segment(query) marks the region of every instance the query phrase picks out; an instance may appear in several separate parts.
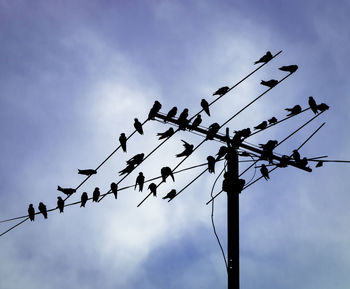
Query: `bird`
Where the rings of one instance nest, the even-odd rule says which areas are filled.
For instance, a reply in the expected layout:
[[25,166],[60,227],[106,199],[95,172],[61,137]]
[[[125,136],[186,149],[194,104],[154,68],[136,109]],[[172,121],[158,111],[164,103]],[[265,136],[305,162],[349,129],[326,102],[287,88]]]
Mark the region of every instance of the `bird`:
[[287,66],[283,66],[279,68],[279,70],[288,72],[293,73],[298,69],[298,66],[296,65],[289,65]]
[[85,205],[88,200],[88,196],[86,192],[83,192],[81,196],[81,203],[80,207],[85,207]]
[[142,136],[143,134],[143,130],[142,125],[136,117],[134,120],[134,126],[137,132],[139,132]]
[[151,109],[148,116],[149,121],[150,119],[154,119],[154,118],[161,108],[162,106],[159,101],[155,101],[152,108]]
[[170,109],[165,118],[164,121],[165,122],[169,121],[170,119],[176,116],[177,112],[177,110],[178,110],[176,106],[175,106],[171,109]]
[[259,145],[263,150],[267,151],[271,151],[277,146],[278,142],[277,140],[269,140],[267,143],[263,144],[259,144]]
[[40,212],[40,214],[41,212],[46,220],[47,218],[47,209],[45,205],[41,202],[40,201],[38,208]]
[[87,175],[85,176],[90,176],[94,174],[97,174],[97,171],[93,169],[86,169],[82,170],[78,169],[78,174]]
[[266,86],[270,88],[272,88],[278,84],[278,80],[272,79],[268,81],[261,80],[261,83],[259,84]]
[[305,157],[301,159],[298,163],[301,167],[307,167],[308,161],[306,157]]
[[327,104],[323,103],[322,103],[318,105],[317,104],[317,109],[322,112],[324,112],[324,111],[329,109],[329,106]]
[[167,138],[173,135],[174,134],[174,130],[171,126],[169,129],[162,133],[157,133],[157,136],[159,136],[158,140],[159,138],[159,140]]
[[132,164],[130,165],[129,165],[124,169],[120,171],[119,172],[119,176],[123,175],[124,174],[128,174],[132,172],[135,168],[136,167]]
[[209,117],[210,115],[209,105],[208,103],[205,99],[202,99],[200,104],[203,109],[207,114]]
[[277,122],[277,121],[276,117],[272,117],[272,118],[268,120],[269,125],[270,124],[273,124]]
[[151,183],[148,187],[149,191],[150,190],[154,197],[157,197],[157,185],[155,183]]
[[119,139],[120,145],[123,151],[123,152],[127,152],[127,148],[126,145],[127,139],[125,133],[121,133]]
[[209,156],[207,157],[208,165],[208,169],[209,173],[214,173],[215,175],[215,163],[216,161],[214,157],[213,156]]
[[266,180],[270,179],[268,170],[265,164],[262,164],[260,170],[260,171],[262,175],[265,179]]
[[244,188],[246,181],[243,179],[239,179],[238,181],[239,193],[241,193],[241,192]]
[[111,190],[115,197],[116,200],[118,196],[118,185],[116,183],[112,182],[110,186]]
[[57,198],[57,208],[59,209],[60,213],[63,213],[64,209],[64,201],[59,195]]
[[217,123],[214,123],[210,125],[208,129],[206,139],[212,140],[217,132],[219,131],[220,127],[221,126]]
[[262,122],[258,125],[253,128],[256,130],[262,130],[266,128],[267,126],[267,121],[264,121]]
[[309,96],[308,102],[309,106],[314,113],[315,114],[317,114],[318,110],[316,102],[312,96]]
[[267,51],[265,55],[261,57],[258,61],[255,61],[254,64],[262,63],[266,63],[270,61],[273,57],[270,51]]
[[161,199],[169,199],[169,201],[173,199],[176,195],[176,190],[174,189],[172,189],[166,196]]
[[315,167],[318,168],[323,166],[323,161],[318,161]]
[[77,189],[69,188],[63,188],[59,186],[58,185],[57,190],[60,191],[65,194],[69,196],[77,191],[75,190]]
[[134,187],[134,191],[136,188],[138,184],[139,187],[139,192],[142,192],[145,178],[142,172],[140,172],[136,179],[135,185]]
[[213,96],[217,95],[221,95],[219,96],[226,94],[229,90],[230,88],[227,86],[226,86],[219,88],[215,93],[214,91]]
[[98,200],[100,196],[100,192],[98,187],[96,187],[93,192],[93,197],[92,202],[98,202]]
[[31,221],[34,221],[35,217],[35,210],[33,206],[33,204],[30,204],[28,208],[28,212],[29,218]]
[[169,175],[172,179],[174,183],[175,181],[174,176],[172,171],[170,167],[162,167],[161,170],[162,181],[165,182],[166,182],[166,179]]
[[287,115],[288,116],[292,116],[298,114],[302,111],[302,109],[300,105],[295,105],[294,107],[290,108],[286,108],[285,110],[289,112]]
[[194,129],[198,127],[202,121],[201,115],[199,113],[194,120],[189,128],[190,130]]
[[129,165],[133,165],[136,166],[140,164],[143,160],[144,156],[144,153],[139,153],[141,154],[137,154],[131,158],[127,161],[125,162]]
[[225,146],[221,146],[219,149],[218,154],[217,152],[216,157],[217,155],[216,160],[219,160],[227,154],[228,148]]
[[300,159],[300,155],[298,151],[299,150],[293,150],[292,156],[296,163],[297,161],[297,163],[300,162],[301,158]]
[[179,116],[178,120],[176,121],[178,121],[179,129],[185,129],[188,124],[189,121],[187,119],[189,110],[186,107],[181,113]]
[[286,155],[282,155],[282,156],[279,163],[275,165],[278,167],[283,168],[287,167],[289,163],[290,157]]
[[181,140],[183,143],[184,148],[185,148],[181,153],[177,154],[176,153],[176,157],[181,157],[185,156],[186,157],[190,155],[193,151],[194,145],[190,144],[183,140]]

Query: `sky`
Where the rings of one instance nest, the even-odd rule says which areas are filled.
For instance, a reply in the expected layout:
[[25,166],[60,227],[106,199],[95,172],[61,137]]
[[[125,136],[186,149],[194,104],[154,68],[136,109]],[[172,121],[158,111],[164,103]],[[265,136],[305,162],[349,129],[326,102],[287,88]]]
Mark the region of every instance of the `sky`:
[[[348,74],[350,41],[348,32],[350,7],[349,1],[199,1],[12,1],[0,0],[0,189],[0,220],[25,215],[29,204],[33,203],[36,210],[40,201],[50,208],[56,207],[57,196],[62,196],[56,186],[75,187],[84,179],[76,170],[94,168],[117,147],[120,133],[132,134],[134,118],[144,121],[155,100],[161,101],[163,113],[175,106],[188,109],[192,115],[199,111],[201,99],[213,100],[212,92],[223,86],[232,86],[255,68],[254,62],[268,51],[282,53],[211,107],[211,117],[202,115],[204,127],[216,122],[221,124],[265,90],[259,81],[283,78],[287,74],[277,69],[282,65],[297,64],[299,69],[225,126],[232,131],[254,126],[274,115],[280,120],[287,114],[284,109],[299,104],[306,109],[309,95],[331,107],[275,150],[280,154],[290,154],[324,122],[324,126],[299,152],[306,157],[328,156],[329,160],[350,160],[350,138],[346,131],[350,120],[348,112],[350,107]],[[97,204],[88,202],[85,209],[78,206],[66,207],[63,215],[53,210],[46,221],[41,214],[32,222],[27,221],[0,238],[0,288],[65,288],[69,289],[112,288],[134,289],[183,288],[219,289],[228,287],[225,265],[211,226],[211,206],[206,206],[214,182],[224,165],[217,163],[215,175],[206,173],[170,203],[161,198],[173,188],[179,190],[201,172],[200,168],[177,174],[174,183],[170,180],[158,187],[158,198],[150,197],[142,206],[136,207],[149,191],[121,190],[117,201],[110,195]],[[350,232],[349,163],[326,163],[320,169],[310,162],[312,174],[290,167],[273,171],[269,181],[261,180],[243,191],[240,196],[240,288],[346,289],[350,284]],[[125,161],[141,152],[147,154],[159,143],[156,134],[170,128],[167,124],[149,120],[144,127],[144,135],[135,134],[128,142],[127,154],[118,150],[100,170],[83,185],[68,201],[78,201],[84,190],[91,196],[95,187],[106,193],[111,183],[120,180],[118,172],[125,167]],[[182,150],[182,139],[196,145],[204,139],[187,131],[177,133],[120,184],[133,185],[138,172],[142,171],[147,179],[158,176],[163,165],[173,167],[180,161],[174,156]],[[312,117],[311,110],[258,134],[246,141],[256,145],[275,139],[280,141]],[[215,201],[215,224],[222,243],[226,247],[226,196],[222,193]],[[205,163],[207,155],[215,155],[222,144],[205,142],[180,168]],[[251,169],[242,176],[247,182],[260,176],[259,169]],[[19,221],[0,223],[1,233]],[[221,191],[221,178],[212,191]],[[240,171],[245,170],[246,164],[240,163]]]

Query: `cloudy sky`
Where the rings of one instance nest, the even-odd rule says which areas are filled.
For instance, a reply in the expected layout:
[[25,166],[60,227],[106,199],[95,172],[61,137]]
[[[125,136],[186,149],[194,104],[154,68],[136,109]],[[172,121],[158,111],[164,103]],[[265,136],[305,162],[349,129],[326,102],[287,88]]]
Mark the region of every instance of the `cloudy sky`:
[[[228,124],[230,131],[253,126],[275,115],[279,120],[285,116],[284,108],[299,104],[306,109],[308,96],[313,95],[317,102],[327,103],[331,108],[277,149],[279,154],[289,154],[325,121],[325,126],[300,150],[301,156],[313,157],[325,155],[330,159],[350,160],[349,113],[349,23],[350,5],[348,1],[197,1],[12,1],[0,0],[0,155],[0,220],[25,215],[29,204],[43,202],[50,208],[56,207],[57,185],[75,188],[84,178],[76,173],[78,168],[94,168],[117,147],[120,133],[133,133],[133,118],[145,119],[154,101],[159,99],[165,112],[175,105],[181,110],[187,106],[192,114],[198,112],[201,98],[213,100],[212,93],[221,86],[231,86],[255,68],[253,63],[269,50],[274,54],[283,49],[281,54],[241,85],[212,106],[212,118],[203,115],[203,124],[207,126],[214,122],[222,123],[266,89],[259,84],[262,79],[280,79],[286,75],[277,67],[297,63],[300,69]],[[140,208],[136,206],[149,191],[138,192],[131,189],[121,191],[117,201],[110,195],[98,204],[89,202],[84,209],[77,206],[67,207],[63,215],[54,210],[45,221],[39,214],[33,224],[29,220],[0,238],[0,287],[8,289],[27,288],[69,289],[112,288],[134,289],[173,288],[227,288],[225,265],[210,223],[211,207],[205,205],[216,177],[222,168],[223,163],[219,163],[215,175],[207,173],[169,204],[160,198],[173,188],[179,190],[201,172],[200,168],[176,175],[176,183],[170,181],[159,187],[159,198],[149,198]],[[310,174],[292,167],[273,171],[270,181],[261,180],[244,191],[240,197],[241,288],[293,288],[341,289],[349,288],[350,253],[350,223],[349,164],[327,163]],[[125,165],[125,161],[137,153],[148,153],[159,143],[155,133],[165,131],[169,126],[156,122],[146,122],[144,136],[134,135],[129,141],[127,154],[119,151],[69,199],[76,202],[84,190],[90,195],[95,187],[106,193],[111,182],[118,181],[118,173]],[[162,166],[174,166],[180,161],[173,156],[182,150],[181,139],[197,145],[203,138],[182,131],[166,143],[120,185],[132,185],[139,171],[143,171],[146,179],[158,176]],[[313,116],[310,110],[280,125],[258,134],[248,141],[254,144],[264,143],[270,139],[281,140]],[[218,232],[224,245],[226,241],[226,197],[222,193],[215,203],[215,219]],[[221,144],[216,143],[202,145],[180,168],[203,163],[207,156],[216,153]],[[261,174],[253,169],[243,175],[247,182]],[[0,224],[1,233],[19,220]],[[219,181],[213,192],[220,192],[221,185]]]

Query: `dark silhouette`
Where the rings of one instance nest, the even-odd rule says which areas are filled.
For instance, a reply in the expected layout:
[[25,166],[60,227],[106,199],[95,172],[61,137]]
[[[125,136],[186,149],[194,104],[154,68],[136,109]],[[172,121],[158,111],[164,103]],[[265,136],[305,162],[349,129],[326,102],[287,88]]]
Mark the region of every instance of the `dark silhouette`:
[[239,191],[241,194],[241,192],[244,188],[246,181],[243,179],[239,179],[238,182]]
[[98,200],[100,196],[100,192],[98,187],[97,186],[93,192],[93,197],[92,202],[98,202]]
[[162,181],[165,182],[166,182],[166,179],[169,175],[172,179],[174,183],[175,181],[174,176],[172,171],[170,167],[162,167],[161,170]]
[[200,104],[203,109],[207,114],[209,117],[210,115],[209,105],[208,103],[205,99],[202,99]]
[[329,109],[329,106],[327,104],[323,103],[322,103],[318,105],[317,104],[317,109],[322,112],[324,112],[324,111]]
[[302,109],[300,105],[295,105],[294,107],[290,108],[288,108],[284,109],[290,113],[288,114],[286,115],[289,116],[290,116],[298,114],[302,111]]
[[190,130],[194,129],[198,127],[202,121],[201,115],[199,113],[196,118],[195,118],[193,122],[189,128],[189,130]]
[[131,173],[135,168],[136,167],[132,164],[129,165],[124,169],[120,171],[119,172],[120,177],[122,175]]
[[85,176],[90,176],[94,174],[97,174],[97,171],[93,169],[86,169],[82,170],[78,169],[78,174],[87,175]]
[[59,186],[58,186],[57,190],[60,191],[65,194],[69,196],[77,191],[75,190],[77,189],[69,188],[63,188]]
[[284,71],[288,72],[293,73],[298,69],[298,66],[296,65],[290,65],[286,66],[283,66],[278,69]]
[[311,109],[314,113],[315,114],[317,114],[318,111],[316,102],[312,96],[309,96],[308,103]]
[[194,147],[194,145],[190,144],[183,140],[181,140],[183,143],[183,145],[185,149],[180,153],[175,156],[177,157],[181,157],[185,156],[185,157],[189,156],[192,152]]
[[260,171],[262,175],[265,179],[266,180],[270,179],[268,170],[265,164],[262,164],[260,170]]
[[277,122],[277,121],[276,117],[272,117],[272,118],[268,120],[269,125],[270,124],[273,124]]
[[184,130],[187,126],[189,122],[188,118],[187,120],[189,110],[186,107],[179,116],[178,121],[179,129]]
[[177,112],[177,107],[174,106],[172,109],[170,109],[166,116],[166,119],[165,117],[164,122],[166,122],[170,120],[172,118],[176,116]]
[[299,150],[293,150],[292,156],[296,163],[300,162],[301,158],[300,159],[300,155],[298,151]]
[[127,139],[125,133],[121,133],[119,139],[119,141],[123,151],[126,152],[127,152],[127,146],[126,148]]
[[174,130],[171,126],[169,129],[162,133],[157,133],[157,136],[159,136],[158,140],[159,138],[159,140],[167,138],[173,135],[174,134]]
[[229,90],[230,88],[227,86],[226,86],[219,88],[215,93],[214,91],[213,96],[218,95],[220,96],[226,94]]
[[322,167],[324,162],[322,161],[318,161],[315,167],[317,168]]
[[266,128],[267,126],[267,121],[264,121],[262,122],[258,125],[253,128],[256,130],[262,130]]
[[308,164],[308,161],[306,157],[302,158],[298,163],[301,167],[305,167],[306,168]]
[[238,131],[234,131],[235,134],[234,135],[232,138],[231,143],[234,147],[236,147],[240,146],[243,140],[243,138],[246,138],[250,136],[251,132],[250,128],[246,128]]
[[118,185],[116,183],[112,182],[110,186],[111,190],[115,197],[116,200],[118,196]]
[[284,168],[288,166],[290,159],[290,157],[286,155],[282,155],[280,162],[277,164],[275,165],[281,168]]
[[266,86],[270,88],[272,88],[278,84],[278,80],[272,79],[268,81],[261,80],[261,83],[259,84]]
[[145,178],[142,172],[140,172],[136,179],[135,185],[134,187],[134,191],[136,188],[138,184],[139,187],[139,192],[142,192],[145,179]]
[[209,173],[214,173],[215,175],[215,163],[216,161],[214,157],[213,156],[209,156],[207,157],[208,165],[208,169]]
[[60,213],[63,213],[64,209],[64,201],[59,195],[57,198],[57,208],[58,208]]
[[149,191],[150,190],[154,197],[157,197],[157,185],[155,183],[151,183],[148,187]]
[[220,129],[220,125],[218,123],[214,123],[210,125],[208,129],[206,139],[211,140],[213,139],[215,135],[219,130]]
[[150,119],[154,119],[154,118],[161,108],[162,106],[159,101],[155,101],[152,108],[151,109],[148,116],[149,121]]
[[125,162],[129,165],[134,165],[134,166],[138,165],[142,162],[144,157],[144,153],[139,153],[141,154],[138,154],[134,156],[130,159],[127,161]]
[[81,206],[79,207],[85,207],[85,205],[88,200],[88,194],[85,192],[83,192],[81,196]]
[[217,152],[216,157],[217,155],[216,160],[219,160],[227,154],[228,148],[225,146],[221,146],[219,149],[218,154]]
[[270,51],[267,51],[265,55],[261,57],[258,61],[255,61],[254,64],[262,63],[266,63],[270,61],[273,57]]
[[166,196],[161,199],[167,199],[172,200],[176,195],[176,190],[174,189],[172,189]]
[[278,142],[277,140],[270,140],[265,144],[259,144],[260,147],[264,150],[272,150],[277,146]]
[[137,132],[139,132],[142,136],[143,134],[143,130],[142,125],[136,117],[134,120],[134,126]]
[[33,204],[30,204],[28,208],[28,212],[29,218],[31,221],[34,221],[35,217],[35,210],[33,206]]
[[278,142],[275,140],[270,140],[265,144],[259,144],[259,145],[263,150],[261,156],[262,159],[268,160],[271,165],[273,162],[273,149],[277,146]]
[[40,214],[41,212],[46,220],[47,218],[47,209],[45,205],[41,202],[40,201],[38,208],[40,212]]

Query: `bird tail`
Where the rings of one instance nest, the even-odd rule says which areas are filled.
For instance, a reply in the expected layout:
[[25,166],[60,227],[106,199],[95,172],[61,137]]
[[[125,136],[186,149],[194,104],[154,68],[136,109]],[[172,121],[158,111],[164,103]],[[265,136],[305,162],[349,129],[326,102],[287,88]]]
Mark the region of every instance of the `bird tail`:
[[57,190],[59,191],[63,191],[61,187],[58,185]]

